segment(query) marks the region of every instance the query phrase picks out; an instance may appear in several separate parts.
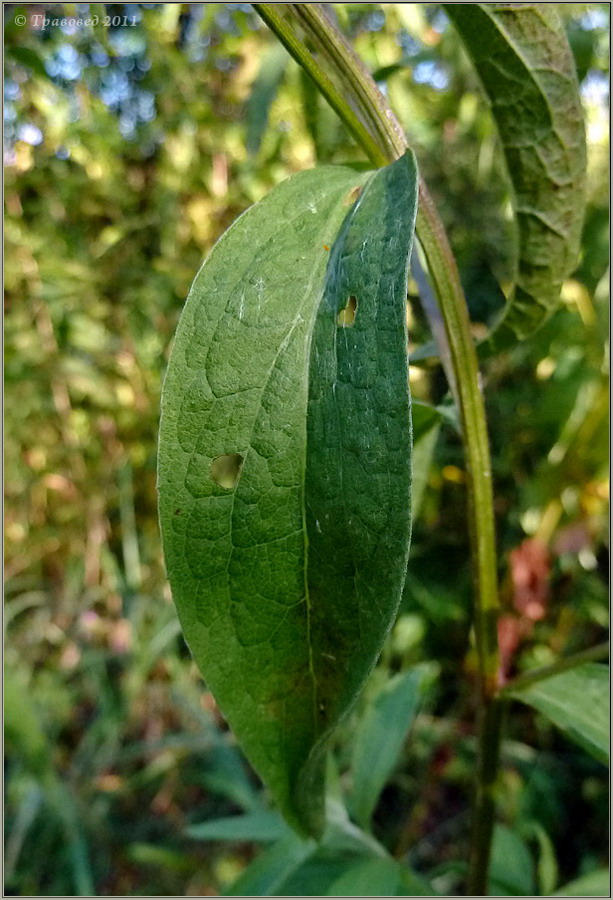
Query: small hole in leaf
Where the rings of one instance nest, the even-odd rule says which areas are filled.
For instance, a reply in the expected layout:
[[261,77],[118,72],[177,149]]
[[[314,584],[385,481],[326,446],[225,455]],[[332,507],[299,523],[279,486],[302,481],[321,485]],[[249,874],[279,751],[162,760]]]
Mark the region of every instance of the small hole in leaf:
[[360,194],[362,190],[361,186],[358,185],[351,190],[344,201],[345,205],[352,205],[356,201]]
[[243,455],[236,453],[232,453],[217,457],[211,462],[211,480],[223,488],[229,490],[234,488],[238,479],[244,460]]
[[357,308],[357,300],[355,296],[350,296],[344,309],[339,312],[337,318],[337,325],[344,327],[351,327],[354,325]]

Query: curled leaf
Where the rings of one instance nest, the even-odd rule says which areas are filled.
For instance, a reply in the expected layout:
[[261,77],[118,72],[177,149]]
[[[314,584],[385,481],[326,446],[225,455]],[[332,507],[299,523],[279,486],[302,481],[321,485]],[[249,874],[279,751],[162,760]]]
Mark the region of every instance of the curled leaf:
[[496,353],[527,337],[540,326],[557,307],[563,282],[576,265],[585,203],[586,149],[582,110],[572,54],[561,22],[552,3],[448,3],[443,6],[459,33],[487,95],[502,143],[514,197],[518,244],[518,258],[514,290],[488,338],[480,346],[481,355]]

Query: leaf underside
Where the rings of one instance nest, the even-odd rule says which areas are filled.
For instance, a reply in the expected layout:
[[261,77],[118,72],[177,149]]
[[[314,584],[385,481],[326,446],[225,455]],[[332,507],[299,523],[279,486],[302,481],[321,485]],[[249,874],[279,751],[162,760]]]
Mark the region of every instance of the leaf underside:
[[194,282],[179,325],[163,391],[158,476],[161,527],[168,574],[184,633],[193,655],[238,740],[293,827],[304,833],[320,834],[324,823],[324,754],[327,735],[354,700],[379,653],[398,606],[405,574],[410,536],[411,433],[405,301],[407,273],[417,203],[417,176],[414,158],[409,154],[374,174],[327,166],[291,177],[243,215],[218,242]]
[[571,49],[553,3],[447,3],[443,7],[458,30],[488,98],[501,139],[514,197],[518,244],[518,255],[515,288],[490,336],[479,347],[482,356],[498,352],[533,333],[557,307],[563,280],[571,273],[577,261],[585,202],[586,147],[581,102]]

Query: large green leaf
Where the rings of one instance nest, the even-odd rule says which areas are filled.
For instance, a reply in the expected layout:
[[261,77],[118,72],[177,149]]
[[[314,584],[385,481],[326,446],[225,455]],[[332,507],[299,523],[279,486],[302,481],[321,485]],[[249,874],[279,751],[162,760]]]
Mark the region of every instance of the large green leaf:
[[554,4],[536,3],[449,3],[443,5],[465,44],[489,100],[501,138],[514,196],[519,248],[515,289],[491,335],[480,347],[483,353],[497,352],[530,335],[557,306],[563,281],[576,265],[584,210],[586,151],[581,103],[571,50]]
[[180,322],[164,386],[159,455],[160,518],[168,574],[187,643],[240,742],[290,823],[301,832],[319,834],[323,826],[324,754],[327,735],[354,700],[378,655],[398,607],[407,563],[410,529],[410,456],[411,434],[405,306],[407,270],[416,213],[417,177],[413,156],[408,155],[374,174],[329,166],[294,176],[245,213],[219,241],[195,280]]
[[610,702],[609,669],[605,664],[589,663],[539,681],[509,694],[536,709],[599,760],[607,764],[609,756],[610,722]]

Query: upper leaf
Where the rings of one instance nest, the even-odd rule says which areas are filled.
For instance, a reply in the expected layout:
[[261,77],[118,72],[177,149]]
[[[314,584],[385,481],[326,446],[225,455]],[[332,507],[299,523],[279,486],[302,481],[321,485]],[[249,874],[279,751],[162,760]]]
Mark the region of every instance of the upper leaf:
[[537,3],[447,3],[444,8],[460,34],[490,102],[502,143],[514,196],[519,248],[515,288],[491,334],[480,348],[483,354],[497,352],[528,336],[543,323],[558,304],[562,283],[576,264],[584,212],[586,152],[582,110],[572,54],[563,28],[553,4]]
[[295,829],[316,834],[323,828],[324,752],[326,736],[354,699],[376,659],[398,607],[406,568],[410,533],[410,416],[405,305],[407,270],[416,213],[417,177],[413,156],[408,155],[373,175],[330,166],[294,176],[245,213],[219,241],[194,282],[178,329],[163,392],[159,456],[160,515],[167,570],[186,639],[206,679],[243,748]]

